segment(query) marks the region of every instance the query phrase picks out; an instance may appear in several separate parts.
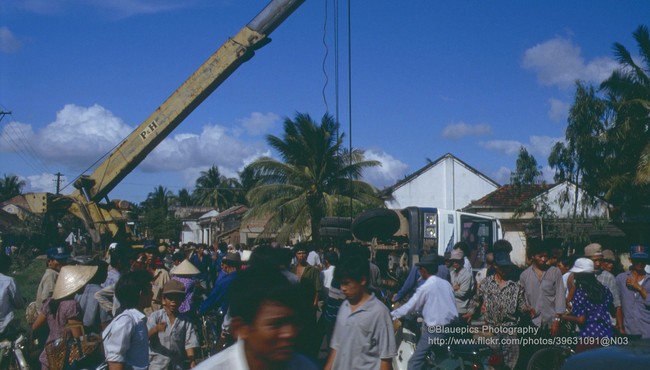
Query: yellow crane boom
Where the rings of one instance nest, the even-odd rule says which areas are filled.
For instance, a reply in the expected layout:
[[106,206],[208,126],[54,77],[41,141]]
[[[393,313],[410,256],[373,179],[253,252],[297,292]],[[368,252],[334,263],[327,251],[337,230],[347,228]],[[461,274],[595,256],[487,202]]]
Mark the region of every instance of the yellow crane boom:
[[[269,42],[268,36],[289,16],[302,4],[305,0],[272,0],[256,17],[225,43],[211,56],[159,107],[146,119],[99,164],[91,174],[79,177],[74,184],[76,190],[69,196],[62,199],[42,194],[27,194],[27,200],[46,212],[48,208],[67,207],[69,211],[84,221],[94,243],[99,243],[102,235],[115,236],[124,222],[121,213],[108,202],[103,204],[98,203],[106,199],[108,194],[165,138],[224,81],[242,64],[253,56],[255,51]],[[59,207],[52,203],[59,203]]]

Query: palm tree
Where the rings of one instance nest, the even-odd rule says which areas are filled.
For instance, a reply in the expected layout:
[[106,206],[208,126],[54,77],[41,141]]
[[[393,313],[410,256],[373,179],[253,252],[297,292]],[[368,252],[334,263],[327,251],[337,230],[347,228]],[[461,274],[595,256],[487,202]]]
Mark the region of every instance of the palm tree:
[[252,189],[256,186],[259,180],[260,176],[257,172],[254,167],[249,164],[243,168],[243,170],[238,173],[239,176],[240,190],[237,194],[237,199],[240,204],[248,205],[248,202],[246,198],[246,194]]
[[380,165],[377,161],[364,161],[362,150],[341,151],[343,135],[337,136],[338,125],[330,115],[325,114],[318,125],[309,115],[297,113],[294,120],[287,118],[284,123],[284,136],[280,138],[272,135],[267,136],[267,143],[279,153],[282,162],[265,156],[250,164],[251,170],[258,175],[256,186],[246,194],[251,207],[245,218],[270,217],[266,231],[275,231],[280,241],[287,240],[291,233],[301,232],[310,226],[312,242],[318,243],[320,222],[322,217],[331,215],[344,204],[378,207],[382,203],[373,187],[359,179],[364,168]]
[[[614,43],[614,54],[620,64],[620,68],[614,71],[610,77],[601,84],[601,89],[607,93],[609,102],[615,113],[613,125],[608,135],[612,160],[609,167],[615,170],[614,175],[609,178],[609,193],[616,191],[620,194],[638,194],[640,189],[634,187],[650,184],[650,132],[647,128],[650,124],[650,36],[647,26],[641,25],[634,31],[633,36],[638,45],[641,62],[639,66],[630,53],[621,43]],[[637,203],[638,199],[632,199],[624,195],[623,203]]]
[[174,197],[173,193],[165,187],[161,185],[153,189],[155,190],[148,194],[147,199],[143,203],[144,209],[159,208],[167,209],[173,201]]
[[0,202],[7,200],[15,196],[22,194],[22,189],[25,185],[24,181],[19,179],[17,176],[13,175],[8,176],[4,173],[4,178],[0,180]]
[[193,195],[197,205],[214,207],[219,210],[223,210],[228,208],[235,204],[235,193],[240,187],[239,182],[233,178],[228,178],[221,174],[217,166],[214,165],[206,171],[202,171],[200,176],[196,181],[195,189]]
[[148,194],[147,199],[140,205],[144,212],[143,219],[143,226],[147,231],[148,236],[155,239],[162,238],[177,238],[180,232],[180,223],[169,210],[169,206],[175,201],[175,197],[173,193],[165,187],[161,185],[153,189],[154,191]]
[[190,193],[188,189],[184,188],[183,188],[178,191],[178,195],[176,197],[176,204],[180,206],[189,206],[193,205],[193,200]]

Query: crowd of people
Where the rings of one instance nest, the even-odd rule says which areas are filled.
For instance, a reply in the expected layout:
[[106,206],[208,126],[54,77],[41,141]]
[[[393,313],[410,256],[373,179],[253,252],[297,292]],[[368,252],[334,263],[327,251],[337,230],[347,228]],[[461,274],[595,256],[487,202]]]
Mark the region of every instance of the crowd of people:
[[[39,359],[43,369],[54,368],[48,346],[62,338],[80,338],[94,333],[101,337],[103,356],[110,369],[207,369],[212,368],[253,369],[392,369],[392,359],[397,355],[394,322],[407,315],[420,315],[423,323],[417,348],[409,361],[408,369],[424,369],[432,345],[449,334],[444,328],[484,321],[483,331],[500,339],[490,344],[503,355],[506,367],[513,369],[536,348],[520,346],[513,339],[528,335],[543,337],[566,335],[587,338],[610,338],[616,335],[631,335],[650,340],[650,283],[646,269],[649,258],[647,247],[638,245],[630,249],[631,267],[618,266],[615,254],[598,244],[587,245],[580,256],[563,257],[545,243],[531,242],[528,248],[529,266],[522,270],[510,260],[511,244],[499,239],[486,256],[486,267],[475,273],[467,259],[467,244],[458,242],[445,257],[433,253],[419,256],[400,290],[391,298],[397,308],[391,311],[383,295],[381,273],[371,259],[368,246],[348,245],[322,250],[301,242],[291,248],[274,243],[249,249],[220,243],[211,248],[201,243],[180,246],[147,244],[140,248],[112,243],[105,257],[75,262],[62,247],[47,251],[47,267],[27,312],[32,335],[42,347]],[[0,334],[16,332],[13,310],[26,304],[13,278],[6,276],[10,263],[9,256],[0,252],[0,282],[3,294],[0,304]],[[220,352],[208,359],[199,350],[204,339],[200,317],[210,314],[220,316]],[[579,341],[577,352],[599,346],[598,340]]]

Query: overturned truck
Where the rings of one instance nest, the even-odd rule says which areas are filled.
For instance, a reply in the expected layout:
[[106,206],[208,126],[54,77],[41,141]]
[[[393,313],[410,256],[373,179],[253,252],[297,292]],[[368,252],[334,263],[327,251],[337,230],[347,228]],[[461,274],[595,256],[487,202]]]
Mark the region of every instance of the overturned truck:
[[485,264],[485,253],[490,250],[495,241],[503,237],[501,225],[497,219],[487,216],[438,208],[408,207],[403,209],[375,209],[364,212],[355,218],[330,217],[322,219],[320,232],[323,237],[336,237],[359,242],[369,245],[373,253],[374,260],[382,272],[385,285],[390,288],[400,284],[410,268],[424,255],[434,253],[443,256],[450,253],[456,242],[465,241],[469,247],[468,258],[474,269],[481,269]]

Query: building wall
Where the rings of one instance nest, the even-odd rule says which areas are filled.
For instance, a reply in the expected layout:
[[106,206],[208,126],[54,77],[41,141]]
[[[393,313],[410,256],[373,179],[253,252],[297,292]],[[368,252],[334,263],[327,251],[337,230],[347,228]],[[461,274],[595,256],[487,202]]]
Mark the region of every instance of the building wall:
[[183,221],[183,230],[181,234],[181,243],[191,243],[189,242],[197,243],[201,243],[201,229],[199,224],[195,221]]
[[471,170],[453,158],[448,157],[410,181],[402,185],[393,191],[391,200],[386,202],[387,207],[397,209],[411,206],[424,207],[435,207],[455,210],[460,209],[468,205],[474,200],[481,198],[497,189],[495,184]]
[[[563,183],[554,187],[542,196],[535,198],[535,202],[545,202],[559,218],[571,218],[573,215],[576,196],[576,186],[570,183]],[[577,209],[579,214],[584,210],[586,218],[593,218],[608,217],[608,208],[607,203],[599,199],[595,199],[593,204],[586,204],[583,198],[584,192],[580,189],[577,196],[578,200]]]

